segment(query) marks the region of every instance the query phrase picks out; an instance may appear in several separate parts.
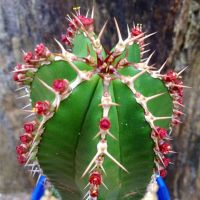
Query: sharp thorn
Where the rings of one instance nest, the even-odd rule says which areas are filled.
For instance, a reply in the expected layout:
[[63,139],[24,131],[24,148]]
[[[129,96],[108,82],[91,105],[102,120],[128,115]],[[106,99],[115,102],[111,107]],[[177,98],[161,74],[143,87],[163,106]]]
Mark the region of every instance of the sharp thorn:
[[62,44],[55,38],[54,39],[56,43],[57,43],[60,48],[63,55],[67,52]]
[[128,38],[132,37],[131,36],[131,34],[130,29],[128,24],[127,23],[127,28]]
[[27,98],[31,96],[28,94],[15,98],[18,99]]
[[120,42],[124,41],[122,40],[122,36],[120,31],[119,26],[115,17],[114,20],[117,31],[119,42]]
[[128,173],[129,173],[127,169],[122,165],[113,157],[112,156],[112,155],[108,153],[108,151],[103,152],[106,154],[104,155],[106,155],[115,163],[121,168]]
[[89,10],[90,9],[88,9],[85,16],[87,17],[85,18],[88,18]]
[[155,52],[154,50],[150,55],[145,62],[147,65],[149,64],[150,60],[154,54]]
[[16,92],[19,91],[23,89],[24,89],[28,88],[25,86],[23,87],[18,88],[14,91]]
[[31,117],[37,115],[35,113],[31,113],[31,114],[25,117],[24,120],[25,120]]
[[109,190],[105,183],[103,181],[102,184],[107,190]]
[[100,167],[106,176],[107,176],[107,174],[103,166],[101,164]]
[[108,19],[104,24],[99,34],[97,39],[100,40],[103,34],[103,32],[104,32],[108,22]]
[[139,38],[139,42],[141,42],[147,38],[157,33],[158,32],[154,32],[154,33],[149,34],[145,36],[140,39]]
[[160,73],[166,65],[167,61],[167,58],[166,60],[157,72]]
[[98,157],[99,156],[99,152],[97,152],[95,156],[94,156],[92,160],[89,164],[84,172],[81,177],[83,178],[89,170],[90,169],[92,165]]
[[[94,19],[94,10],[95,10],[95,7],[93,3],[92,12],[91,12],[91,18]],[[94,2],[93,2],[94,3]]]
[[172,116],[167,116],[165,117],[154,117],[154,121],[160,120],[171,119],[172,119]]
[[108,131],[106,133],[114,139],[117,140],[117,138],[112,134]]
[[42,80],[37,77],[38,80],[43,86],[54,94],[56,95],[56,94],[53,88],[51,87],[46,83]]
[[166,92],[162,92],[164,93],[160,93],[149,97],[146,97],[146,101],[148,101],[161,96],[165,94],[166,94]]
[[181,71],[177,73],[177,76],[180,76],[188,67],[187,65],[186,67],[181,70]]
[[89,183],[82,189],[84,190],[91,184]]

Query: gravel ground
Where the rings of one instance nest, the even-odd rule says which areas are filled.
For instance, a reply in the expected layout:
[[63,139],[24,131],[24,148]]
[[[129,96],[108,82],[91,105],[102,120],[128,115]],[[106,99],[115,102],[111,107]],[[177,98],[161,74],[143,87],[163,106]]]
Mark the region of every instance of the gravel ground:
[[18,193],[8,194],[4,194],[0,193],[0,200],[30,200],[30,194],[24,193]]

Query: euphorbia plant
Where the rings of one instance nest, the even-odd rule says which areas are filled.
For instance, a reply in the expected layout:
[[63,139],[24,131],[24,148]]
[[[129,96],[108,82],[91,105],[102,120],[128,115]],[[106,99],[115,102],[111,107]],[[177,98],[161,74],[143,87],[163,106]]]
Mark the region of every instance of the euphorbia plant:
[[140,24],[128,30],[128,37],[123,41],[116,19],[114,20],[119,40],[111,51],[105,51],[101,43],[101,38],[106,27],[106,22],[98,35],[94,34],[94,26],[93,11],[91,17],[85,16],[78,13],[68,17],[69,22],[66,34],[62,34],[62,40],[71,50],[66,50],[60,42],[55,40],[62,52],[53,53],[42,43],[36,46],[34,52],[24,52],[24,64],[19,64],[15,67],[13,79],[21,86],[18,90],[27,89],[33,109],[28,110],[30,119],[24,125],[24,133],[20,137],[21,144],[16,149],[19,163],[24,164],[33,174],[37,173],[47,175],[46,188],[58,191],[58,197],[67,200],[91,199],[108,200],[114,200],[131,199],[136,200],[153,198],[157,190],[155,179],[156,173],[164,177],[167,173],[166,169],[170,163],[169,154],[174,153],[170,144],[171,128],[180,122],[179,118],[182,113],[183,82],[180,80],[182,71],[178,73],[169,70],[166,74],[161,74],[166,62],[158,69],[149,64],[152,54],[147,59],[141,59],[145,51],[145,39],[152,35],[144,33]]

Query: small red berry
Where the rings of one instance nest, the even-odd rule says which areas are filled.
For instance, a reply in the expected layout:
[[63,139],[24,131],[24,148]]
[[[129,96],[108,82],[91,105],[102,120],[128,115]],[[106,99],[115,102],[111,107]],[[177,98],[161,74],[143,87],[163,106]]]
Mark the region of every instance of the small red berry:
[[168,143],[164,142],[163,144],[159,145],[159,150],[162,152],[160,153],[166,154],[170,152],[171,150],[171,145]]
[[163,169],[159,171],[160,176],[164,178],[167,176],[167,171],[164,169]]
[[161,139],[165,138],[167,135],[167,130],[165,128],[157,127],[156,128],[154,131],[155,136],[160,138]]
[[16,153],[21,155],[22,154],[29,152],[28,151],[28,146],[24,145],[26,144],[23,144],[16,146]]
[[47,101],[39,101],[37,102],[36,102],[34,107],[36,112],[37,112],[38,115],[45,115],[49,113],[50,109],[50,103]]
[[31,52],[27,52],[24,54],[24,58],[23,58],[26,63],[30,63],[31,61],[34,57],[33,53]]
[[58,92],[61,93],[65,92],[68,88],[69,84],[70,83],[66,80],[58,79],[59,80],[54,80],[53,85],[53,89]]
[[102,181],[102,178],[100,173],[95,171],[96,172],[94,172],[90,175],[89,180],[90,184],[96,185],[100,185]]
[[26,158],[26,157],[23,153],[22,155],[18,155],[17,158],[17,159],[20,165],[21,164],[25,164],[27,159]]
[[25,132],[30,133],[31,133],[35,130],[37,122],[36,124],[36,121],[31,121],[33,122],[28,122],[24,123],[24,128]]
[[110,128],[111,124],[109,119],[107,118],[102,118],[99,123],[100,128],[103,130],[108,130]]
[[32,139],[32,135],[29,133],[24,133],[24,134],[20,136],[20,141],[25,144],[29,143]]

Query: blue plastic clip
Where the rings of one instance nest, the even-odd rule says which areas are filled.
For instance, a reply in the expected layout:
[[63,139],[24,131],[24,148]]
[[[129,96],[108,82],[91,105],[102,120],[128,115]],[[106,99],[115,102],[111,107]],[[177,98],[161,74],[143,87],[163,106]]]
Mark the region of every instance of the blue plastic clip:
[[161,176],[157,176],[156,180],[159,187],[159,189],[157,193],[159,200],[170,200],[170,195],[167,187],[164,181]]
[[45,176],[41,176],[38,181],[38,182],[33,191],[32,194],[31,200],[40,200],[40,198],[44,195],[44,191],[45,191],[44,185],[46,178]]

